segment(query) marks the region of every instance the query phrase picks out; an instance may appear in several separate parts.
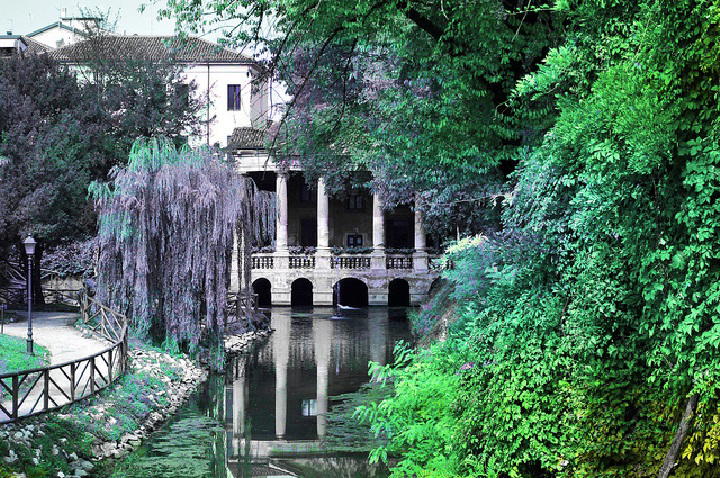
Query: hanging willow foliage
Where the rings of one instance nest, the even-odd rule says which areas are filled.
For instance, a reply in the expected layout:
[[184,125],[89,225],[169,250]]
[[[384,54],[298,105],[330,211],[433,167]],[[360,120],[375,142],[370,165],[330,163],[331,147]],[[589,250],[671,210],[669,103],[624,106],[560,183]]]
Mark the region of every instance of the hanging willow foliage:
[[254,227],[255,186],[252,180],[237,176],[230,165],[209,149],[176,148],[164,139],[137,140],[131,151],[127,167],[112,170],[110,183],[94,183],[90,189],[99,217],[99,238],[100,250],[98,292],[100,299],[128,316],[138,336],[169,339],[197,344],[200,336],[200,321],[204,320],[211,332],[221,332],[225,320],[227,293],[234,232],[238,224],[257,241],[263,231]]

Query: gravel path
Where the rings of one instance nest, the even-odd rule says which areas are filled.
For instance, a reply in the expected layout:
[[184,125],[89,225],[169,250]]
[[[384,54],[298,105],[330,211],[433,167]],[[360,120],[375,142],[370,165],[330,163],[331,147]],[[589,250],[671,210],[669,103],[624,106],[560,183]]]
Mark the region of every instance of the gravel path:
[[[33,336],[35,343],[45,346],[51,352],[51,364],[62,363],[91,355],[108,347],[111,343],[83,337],[80,332],[72,325],[79,315],[71,312],[35,312],[33,316]],[[23,338],[27,338],[27,321],[23,321],[10,324],[5,324],[4,329],[5,334]],[[26,313],[20,317],[25,318]]]

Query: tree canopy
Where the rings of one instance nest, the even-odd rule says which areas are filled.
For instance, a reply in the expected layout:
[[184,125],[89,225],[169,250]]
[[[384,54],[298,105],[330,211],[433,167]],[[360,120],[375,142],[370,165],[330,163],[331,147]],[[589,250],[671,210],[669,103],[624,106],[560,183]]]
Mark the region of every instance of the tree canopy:
[[[126,162],[130,147],[136,138],[161,134],[182,142],[185,135],[197,129],[199,101],[192,99],[193,84],[186,85],[181,98],[177,93],[184,84],[175,65],[135,61],[116,51],[112,59],[85,66],[84,72],[96,72],[86,79],[77,71],[53,61],[46,55],[16,55],[0,60],[0,256],[7,258],[24,253],[19,245],[24,235],[33,234],[39,242],[37,260],[39,264],[44,249],[75,240],[83,240],[95,234],[96,219],[87,197],[87,186],[94,180],[104,180],[112,167]],[[8,263],[0,267],[0,285],[3,281],[3,269],[14,265]]]

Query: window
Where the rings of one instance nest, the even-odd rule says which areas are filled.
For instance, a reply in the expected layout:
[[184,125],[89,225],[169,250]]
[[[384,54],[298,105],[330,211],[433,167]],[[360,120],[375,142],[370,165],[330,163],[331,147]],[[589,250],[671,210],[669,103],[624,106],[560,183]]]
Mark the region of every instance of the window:
[[361,247],[363,244],[363,236],[360,234],[349,234],[347,237],[347,246],[350,247]]
[[365,208],[365,204],[364,197],[360,194],[355,193],[351,193],[346,200],[346,209],[353,210],[362,210]]
[[302,416],[317,416],[317,404],[316,399],[303,399],[301,403],[302,411]]
[[227,110],[241,110],[241,103],[242,85],[236,84],[228,84],[227,87]]

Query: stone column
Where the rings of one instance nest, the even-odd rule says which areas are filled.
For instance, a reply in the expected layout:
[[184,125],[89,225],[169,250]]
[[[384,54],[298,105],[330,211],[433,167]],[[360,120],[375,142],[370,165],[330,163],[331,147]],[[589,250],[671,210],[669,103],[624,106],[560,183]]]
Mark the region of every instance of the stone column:
[[326,193],[325,183],[324,178],[319,178],[317,184],[317,250],[320,251],[329,249],[329,199]]
[[425,231],[421,209],[421,199],[416,195],[414,211],[414,243],[413,266],[414,270],[419,271],[426,271],[428,268],[427,261],[427,257]]
[[[331,256],[329,244],[329,199],[326,192],[325,182],[324,178],[319,178],[317,184],[317,237],[316,260],[315,269],[329,270],[331,266]],[[316,302],[319,304],[328,300],[318,297],[323,302]],[[313,294],[317,296],[316,290]],[[331,297],[329,302],[332,303]]]
[[276,178],[276,207],[277,211],[276,232],[276,252],[286,252],[288,249],[288,173],[284,172],[278,172]]
[[382,203],[377,193],[373,193],[372,208],[372,229],[373,251],[371,257],[371,269],[386,269],[385,250],[385,228],[384,211],[382,207]]

